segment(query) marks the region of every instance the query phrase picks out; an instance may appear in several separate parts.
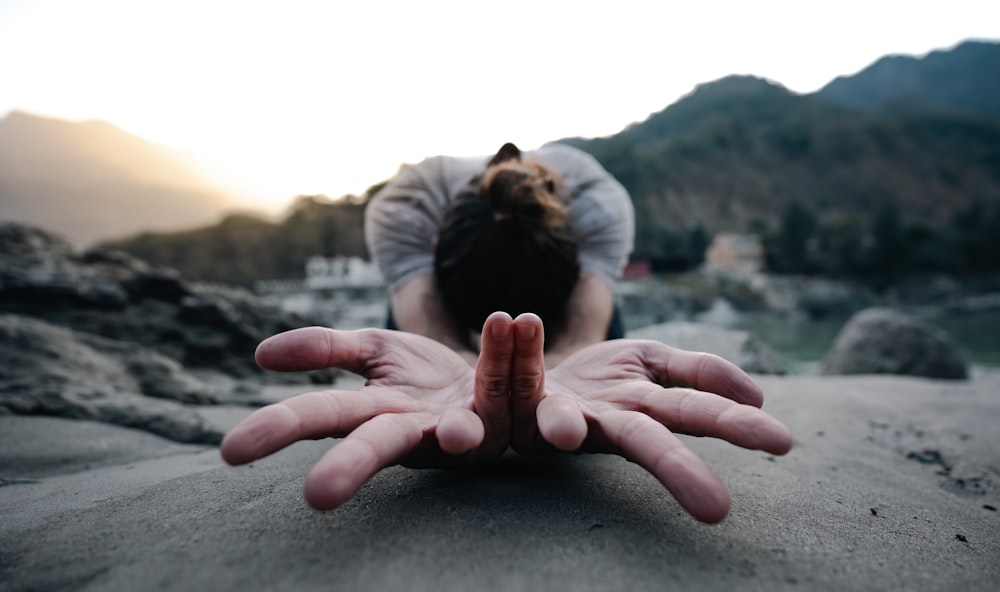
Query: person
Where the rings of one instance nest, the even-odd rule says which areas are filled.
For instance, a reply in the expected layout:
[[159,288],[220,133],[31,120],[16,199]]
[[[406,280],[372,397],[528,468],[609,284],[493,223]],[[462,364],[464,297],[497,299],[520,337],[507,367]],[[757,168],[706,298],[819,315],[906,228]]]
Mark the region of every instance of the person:
[[308,471],[303,488],[307,502],[318,510],[340,507],[380,469],[397,464],[417,468],[446,468],[494,460],[510,449],[529,455],[565,452],[614,453],[638,464],[655,476],[693,517],[704,522],[721,522],[731,507],[727,489],[675,433],[717,437],[742,447],[784,455],[793,444],[786,426],[760,409],[764,394],[745,372],[716,355],[681,350],[655,341],[625,339],[615,334],[613,282],[631,248],[633,227],[627,193],[592,158],[567,146],[551,145],[525,156],[510,143],[489,159],[434,158],[404,169],[374,197],[366,214],[366,234],[372,253],[392,287],[390,328],[347,331],[312,326],[276,335],[259,344],[255,358],[262,367],[276,371],[305,371],[334,366],[362,375],[367,381],[357,392],[334,389],[306,393],[257,410],[227,434],[220,447],[223,458],[233,466],[253,462],[301,439],[342,438]]
[[473,337],[489,314],[499,309],[515,315],[532,311],[542,317],[549,332],[548,359],[554,364],[582,346],[607,338],[625,336],[614,303],[614,284],[631,253],[634,234],[634,211],[627,191],[590,154],[564,144],[552,143],[524,156],[514,144],[507,143],[492,158],[436,156],[404,169],[376,194],[366,210],[365,234],[369,250],[392,290],[392,303],[389,327],[422,334],[452,346],[471,360],[477,355]]

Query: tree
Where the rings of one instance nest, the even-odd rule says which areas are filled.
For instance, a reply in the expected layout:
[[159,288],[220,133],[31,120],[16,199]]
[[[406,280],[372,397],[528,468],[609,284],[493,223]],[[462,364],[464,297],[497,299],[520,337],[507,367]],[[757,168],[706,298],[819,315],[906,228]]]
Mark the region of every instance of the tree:
[[811,271],[814,263],[810,254],[817,235],[818,223],[815,215],[801,201],[795,200],[788,203],[783,211],[777,235],[768,247],[769,263],[775,271],[784,272],[797,272],[802,273]]
[[908,270],[911,266],[902,239],[902,235],[899,209],[892,202],[888,202],[879,209],[872,223],[872,235],[874,240],[871,270],[876,277],[888,279]]

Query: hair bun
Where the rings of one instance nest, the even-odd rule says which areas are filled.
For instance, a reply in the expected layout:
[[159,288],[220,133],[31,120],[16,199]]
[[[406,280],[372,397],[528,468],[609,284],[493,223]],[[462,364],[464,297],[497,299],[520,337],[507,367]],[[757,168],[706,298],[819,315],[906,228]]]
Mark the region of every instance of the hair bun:
[[497,219],[520,218],[535,220],[552,227],[564,224],[566,217],[566,208],[555,195],[555,176],[544,167],[535,163],[525,163],[518,161],[507,161],[488,168],[480,181],[479,196],[494,212]]

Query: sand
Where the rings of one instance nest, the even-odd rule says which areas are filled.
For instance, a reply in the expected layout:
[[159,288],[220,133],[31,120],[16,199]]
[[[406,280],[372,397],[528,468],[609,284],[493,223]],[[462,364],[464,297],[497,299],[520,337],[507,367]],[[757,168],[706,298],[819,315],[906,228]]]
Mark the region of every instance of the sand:
[[[532,459],[509,455],[488,466],[454,471],[416,471],[397,467],[382,472],[342,509],[324,514],[307,508],[301,496],[302,476],[332,441],[301,443],[247,467],[226,467],[214,448],[173,444],[145,433],[95,423],[38,417],[0,417],[0,590],[723,590],[995,590],[1000,571],[1000,376],[978,373],[972,381],[952,382],[893,377],[757,377],[767,393],[765,408],[791,427],[796,447],[785,458],[739,449],[711,439],[685,438],[730,487],[734,508],[725,523],[708,526],[690,519],[656,481],[639,468],[616,457],[566,455]],[[216,423],[229,427],[248,410],[223,406],[207,413]]]

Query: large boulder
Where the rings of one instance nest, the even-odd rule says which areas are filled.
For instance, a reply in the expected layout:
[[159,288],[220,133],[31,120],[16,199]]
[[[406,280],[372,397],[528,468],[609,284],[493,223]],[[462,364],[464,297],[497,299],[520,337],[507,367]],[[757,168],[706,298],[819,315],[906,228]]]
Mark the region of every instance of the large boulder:
[[855,314],[842,329],[822,364],[821,373],[828,375],[853,374],[886,374],[907,375],[943,379],[966,379],[968,375],[967,362],[945,332],[931,325],[898,311],[884,308],[870,308]]
[[709,324],[673,321],[649,326],[627,332],[627,338],[655,340],[681,349],[711,353],[726,359],[748,372],[762,374],[786,374],[787,370],[783,360],[776,352],[755,336],[745,331],[727,329]]
[[40,320],[18,315],[0,314],[0,354],[5,362],[0,365],[0,414],[48,415],[105,422],[148,431],[175,441],[190,443],[218,443],[223,435],[204,419],[191,404],[210,404],[218,401],[210,388],[171,359],[137,345],[120,342],[55,326]]

